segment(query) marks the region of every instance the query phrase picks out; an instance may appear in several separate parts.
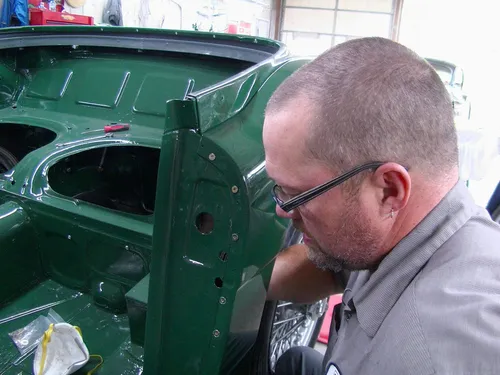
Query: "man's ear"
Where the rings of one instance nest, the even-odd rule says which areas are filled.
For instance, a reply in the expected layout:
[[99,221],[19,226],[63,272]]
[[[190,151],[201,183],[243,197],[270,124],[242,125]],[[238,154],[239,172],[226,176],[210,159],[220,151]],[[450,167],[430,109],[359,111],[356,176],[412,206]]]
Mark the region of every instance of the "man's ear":
[[407,170],[402,166],[396,163],[391,162],[380,166],[374,173],[372,177],[372,181],[375,185],[378,191],[377,196],[381,212],[380,213],[384,216],[391,215],[396,215],[398,211],[404,208],[409,200],[411,189],[411,178]]

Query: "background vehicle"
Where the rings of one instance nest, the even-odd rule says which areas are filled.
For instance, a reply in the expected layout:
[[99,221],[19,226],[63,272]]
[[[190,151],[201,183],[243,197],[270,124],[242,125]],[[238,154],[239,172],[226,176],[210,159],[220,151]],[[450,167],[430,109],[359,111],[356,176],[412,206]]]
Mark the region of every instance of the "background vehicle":
[[449,93],[451,98],[455,116],[459,118],[470,119],[471,113],[471,102],[463,88],[464,86],[464,71],[460,66],[446,61],[429,58],[425,58],[435,69],[445,85]]
[[[251,37],[245,38],[222,34],[96,27],[48,26],[0,30],[0,239],[0,374],[29,374],[33,355],[21,356],[8,334],[46,313],[48,303],[66,321],[79,326],[91,354],[101,355],[105,361],[97,374],[215,374],[245,357],[240,373],[268,372],[285,346],[314,343],[326,302],[300,306],[279,302],[266,302],[266,291],[276,254],[284,245],[300,241],[300,234],[286,231],[288,223],[276,217],[270,193],[273,184],[266,175],[261,137],[264,107],[275,88],[307,60],[290,58],[285,47],[278,42]],[[229,344],[243,336],[256,344],[246,357]],[[130,130],[105,133],[103,127],[112,123],[130,123]]]
[[494,220],[498,223],[500,223],[500,182],[499,182],[496,187],[491,197],[490,198],[486,207],[487,210],[490,214],[493,220]]

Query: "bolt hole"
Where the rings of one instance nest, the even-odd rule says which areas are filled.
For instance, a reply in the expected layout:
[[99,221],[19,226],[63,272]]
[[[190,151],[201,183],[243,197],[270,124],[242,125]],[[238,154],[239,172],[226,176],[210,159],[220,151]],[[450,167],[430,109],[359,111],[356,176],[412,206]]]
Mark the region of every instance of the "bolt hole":
[[196,226],[199,232],[203,234],[207,234],[211,233],[214,227],[214,219],[212,215],[208,213],[204,212],[201,213],[196,216]]
[[215,282],[214,282],[216,287],[218,288],[222,288],[223,284],[223,280],[219,277],[218,276],[215,280]]
[[223,251],[222,250],[219,254],[219,259],[224,262],[227,261],[228,257],[228,253]]
[[17,109],[17,105],[12,105],[13,110],[14,109]]

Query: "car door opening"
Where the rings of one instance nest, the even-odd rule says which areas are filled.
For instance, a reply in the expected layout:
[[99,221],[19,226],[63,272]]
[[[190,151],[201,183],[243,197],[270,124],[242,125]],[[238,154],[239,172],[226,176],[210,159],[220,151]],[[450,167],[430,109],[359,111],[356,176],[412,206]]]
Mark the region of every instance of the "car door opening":
[[51,189],[61,195],[109,209],[136,215],[152,215],[154,209],[160,149],[138,146],[113,146],[92,149],[77,153],[62,159],[49,169],[48,178]]

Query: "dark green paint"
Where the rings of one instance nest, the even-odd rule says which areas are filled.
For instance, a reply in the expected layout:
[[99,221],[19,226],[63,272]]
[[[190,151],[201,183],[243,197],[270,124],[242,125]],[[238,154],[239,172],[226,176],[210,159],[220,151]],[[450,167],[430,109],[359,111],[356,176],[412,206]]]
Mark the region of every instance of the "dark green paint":
[[[53,302],[67,300],[53,308],[64,320],[81,328],[84,340],[91,354],[99,354],[110,361],[115,357],[126,354],[131,344],[127,345],[129,334],[127,314],[116,315],[108,311],[101,309],[94,305],[91,297],[61,285],[52,280],[40,280],[39,284],[17,299],[15,303],[3,308],[1,318]],[[32,374],[33,355],[23,360],[7,334],[24,326],[40,315],[47,315],[48,309],[46,311],[21,318],[0,326],[0,351],[2,360],[0,366],[0,373],[8,375]],[[122,362],[116,362],[115,367],[104,373],[104,369],[98,373],[120,374],[129,373],[133,368],[133,363]],[[75,374],[83,375],[93,367],[91,363]],[[16,365],[11,365],[16,362],[20,362]]]
[[[42,268],[37,255],[36,246],[36,241],[34,237],[34,229],[26,212],[21,206],[14,202],[9,201],[0,205],[0,259],[6,260],[0,263],[0,271],[2,276],[2,285],[0,291],[0,302],[13,299],[32,286],[36,284],[38,280],[42,275]],[[26,252],[18,252],[19,248],[26,249]]]
[[146,317],[148,302],[150,275],[148,274],[126,294],[127,308],[127,312],[129,319],[131,337],[131,341],[141,346],[144,346],[145,337]]
[[[0,29],[0,130],[15,126],[19,133],[0,146],[9,147],[18,142],[19,164],[0,177],[0,252],[3,287],[0,291],[0,320],[21,311],[74,296],[53,309],[66,320],[81,327],[91,354],[101,354],[106,361],[98,374],[137,374],[143,367],[145,375],[176,374],[217,374],[223,360],[232,356],[225,340],[240,333],[258,330],[274,257],[280,246],[285,223],[276,218],[270,192],[272,184],[265,173],[264,154],[261,138],[264,108],[275,87],[307,60],[291,60],[282,44],[264,39],[203,33],[135,29],[131,28],[63,27]],[[20,366],[11,366],[18,354],[7,333],[30,323],[39,313],[0,325],[0,368],[7,374],[29,373],[33,356],[25,359]],[[132,129],[107,137],[96,131],[109,122],[129,122]],[[213,216],[213,230],[202,234],[196,224],[203,212]],[[89,197],[107,189],[108,198],[105,202]],[[136,206],[141,199],[146,209]]]

